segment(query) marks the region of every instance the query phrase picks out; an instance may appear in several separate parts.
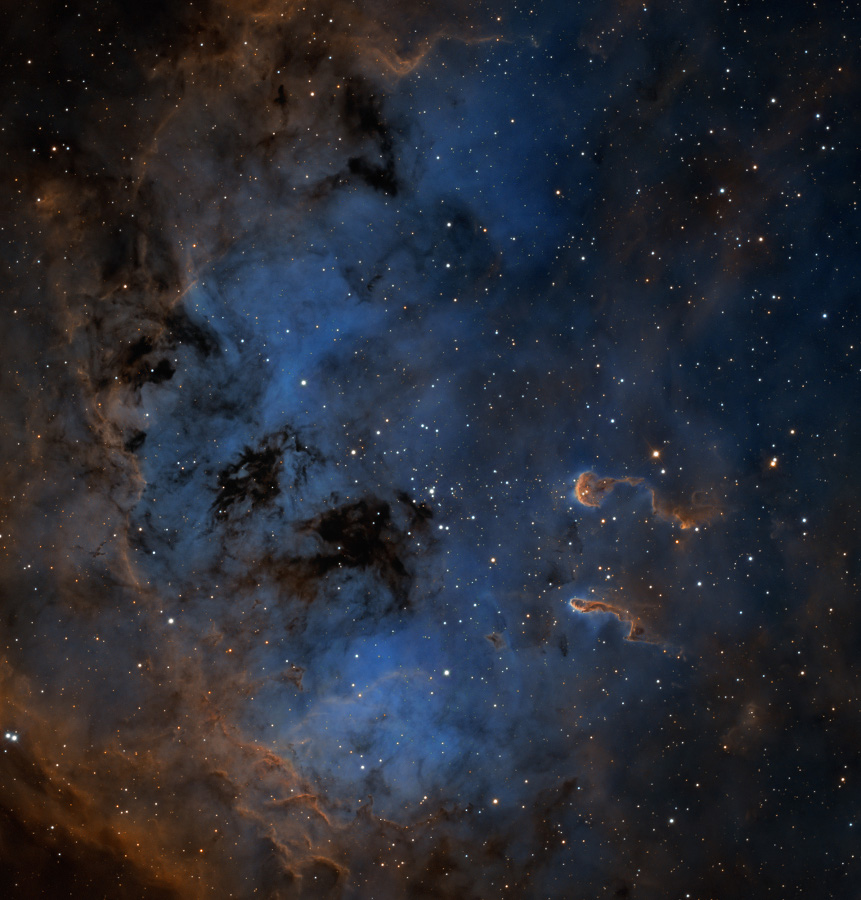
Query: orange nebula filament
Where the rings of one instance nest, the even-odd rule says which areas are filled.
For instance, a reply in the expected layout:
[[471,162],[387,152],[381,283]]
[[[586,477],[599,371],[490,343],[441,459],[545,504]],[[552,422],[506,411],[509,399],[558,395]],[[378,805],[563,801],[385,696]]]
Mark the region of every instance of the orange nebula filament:
[[581,473],[575,485],[575,495],[578,501],[583,505],[595,508],[600,507],[604,500],[618,484],[640,485],[644,480],[640,477],[626,477],[618,478],[608,477],[600,478],[592,471]]

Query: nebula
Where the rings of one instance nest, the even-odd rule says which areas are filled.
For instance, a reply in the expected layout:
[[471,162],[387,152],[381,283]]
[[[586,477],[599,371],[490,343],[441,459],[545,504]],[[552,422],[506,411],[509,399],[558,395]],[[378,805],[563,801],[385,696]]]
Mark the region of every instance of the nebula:
[[596,600],[587,600],[573,597],[569,602],[573,610],[586,613],[598,612],[607,613],[629,626],[629,632],[625,637],[626,641],[644,640],[645,628],[627,615],[625,611],[607,602]]
[[858,880],[857,827],[858,482],[857,225],[851,203],[856,169],[858,16],[847,9],[606,4],[242,0],[77,6],[42,0],[4,9],[0,255],[4,343],[0,400],[0,895],[16,899],[478,898],[854,897]]
[[717,517],[724,515],[724,509],[715,498],[704,491],[695,491],[688,502],[680,501],[673,501],[658,495],[657,491],[652,490],[652,509],[659,516],[668,520],[677,522],[682,530],[693,528],[709,523]]
[[592,472],[584,472],[578,478],[575,485],[575,497],[582,505],[596,508],[601,506],[605,499],[619,484],[638,485],[643,483],[643,478],[625,477],[620,478],[604,477],[600,478]]

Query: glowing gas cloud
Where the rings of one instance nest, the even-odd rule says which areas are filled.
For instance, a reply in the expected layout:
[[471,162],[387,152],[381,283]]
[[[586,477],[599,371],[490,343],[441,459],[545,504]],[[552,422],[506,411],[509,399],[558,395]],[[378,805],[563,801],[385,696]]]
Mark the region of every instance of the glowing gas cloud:
[[575,495],[578,501],[585,506],[596,508],[600,507],[605,500],[617,485],[624,484],[636,486],[643,483],[643,479],[635,477],[599,477],[594,473],[590,471],[581,474],[575,484]]
[[858,488],[857,241],[858,4],[644,4],[550,0],[212,0],[72,3],[33,0],[2,4],[0,180],[0,897],[21,900],[576,900],[580,898],[856,898],[858,882],[857,805]]

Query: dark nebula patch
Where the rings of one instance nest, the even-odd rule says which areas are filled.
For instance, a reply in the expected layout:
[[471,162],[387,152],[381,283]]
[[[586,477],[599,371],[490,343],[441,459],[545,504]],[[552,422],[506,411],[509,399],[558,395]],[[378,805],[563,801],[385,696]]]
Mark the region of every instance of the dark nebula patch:
[[392,197],[398,196],[399,183],[396,171],[393,135],[384,117],[380,99],[374,90],[362,78],[348,80],[343,92],[344,104],[344,119],[348,130],[360,139],[370,143],[373,149],[362,155],[351,156],[347,164],[349,173],[372,188]]
[[303,527],[318,534],[325,544],[335,547],[350,564],[367,565],[379,551],[383,543],[382,536],[391,523],[391,513],[389,504],[372,499],[368,501],[364,500],[325,512],[313,520],[305,523]]
[[[217,475],[218,492],[212,508],[215,519],[224,520],[246,515],[256,509],[271,505],[284,489],[295,489],[307,478],[309,467],[321,460],[318,452],[304,445],[297,435],[287,428],[275,434],[267,436],[255,447],[245,447],[238,459],[225,467]],[[281,484],[285,469],[285,457],[289,457],[287,484]]]
[[503,636],[497,632],[492,632],[484,637],[495,650],[502,650],[506,645],[505,641]]
[[124,447],[128,452],[133,453],[142,447],[146,439],[146,433],[143,431],[135,430],[124,440]]
[[397,492],[397,500],[402,504],[407,507],[411,514],[414,523],[419,527],[433,518],[434,513],[432,508],[427,502],[418,502],[407,493],[403,491]]
[[388,141],[388,128],[385,121],[379,96],[376,90],[363,78],[353,77],[347,79],[343,93],[343,112],[348,129],[360,136],[367,137],[384,142]]
[[303,532],[316,534],[321,540],[321,551],[312,558],[293,562],[309,569],[317,578],[336,570],[362,569],[372,571],[391,591],[398,605],[402,608],[408,604],[412,578],[407,565],[407,554],[413,551],[412,543],[401,527],[394,521],[390,504],[375,498],[367,498],[357,502],[333,508],[298,526]]
[[384,160],[381,164],[373,162],[361,157],[353,157],[348,162],[349,172],[360,179],[370,187],[393,197],[398,194],[398,183],[395,172],[395,166],[390,149],[383,147]]
[[153,359],[153,352],[155,348],[155,342],[152,338],[144,336],[118,355],[114,369],[120,373],[117,377],[124,383],[129,384],[136,388],[140,388],[145,383],[159,384],[173,377],[175,370],[175,364],[167,358]]

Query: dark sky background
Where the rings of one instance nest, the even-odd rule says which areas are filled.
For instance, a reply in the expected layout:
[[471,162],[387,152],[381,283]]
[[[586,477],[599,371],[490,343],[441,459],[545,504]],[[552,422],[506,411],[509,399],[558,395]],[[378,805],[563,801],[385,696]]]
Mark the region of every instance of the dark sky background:
[[0,895],[12,898],[316,898],[365,900],[857,898],[861,895],[859,507],[859,17],[854,2],[388,1],[3,2],[0,26],[0,253],[3,327],[0,534]]

